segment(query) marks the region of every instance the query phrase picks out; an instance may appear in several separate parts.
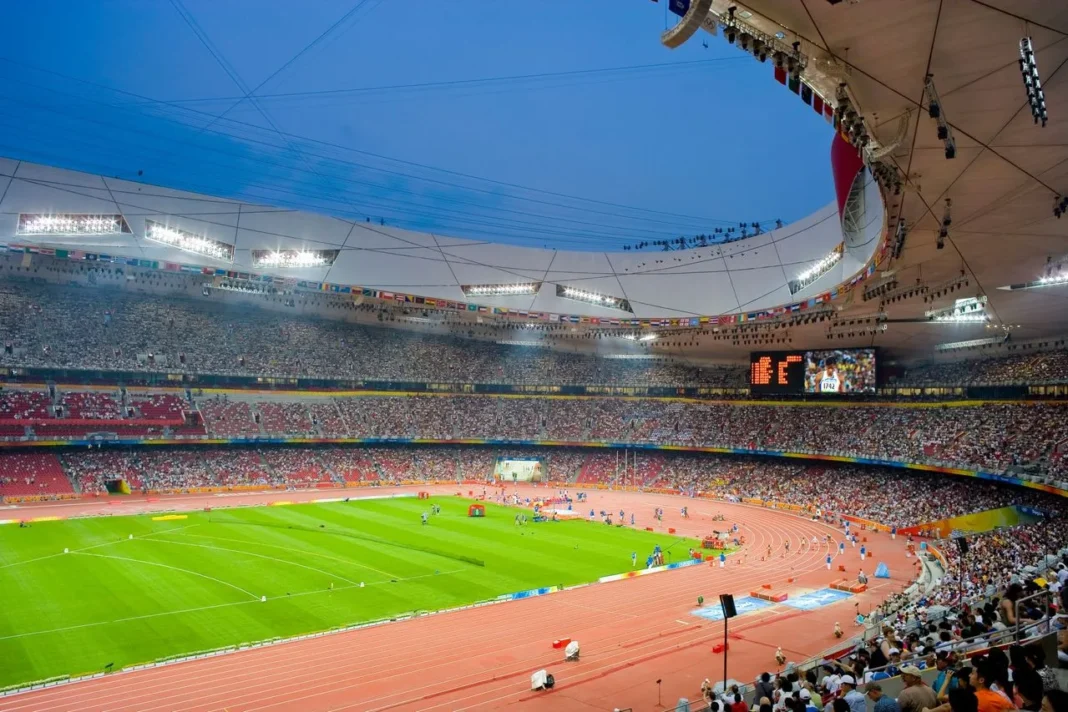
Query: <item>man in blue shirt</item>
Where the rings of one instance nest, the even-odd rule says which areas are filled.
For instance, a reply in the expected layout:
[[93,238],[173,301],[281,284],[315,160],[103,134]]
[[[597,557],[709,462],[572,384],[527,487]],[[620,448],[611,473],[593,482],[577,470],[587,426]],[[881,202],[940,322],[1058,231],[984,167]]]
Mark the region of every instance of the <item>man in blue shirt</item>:
[[951,652],[948,650],[939,650],[936,653],[936,667],[939,672],[932,684],[932,688],[935,692],[936,696],[944,694],[948,695],[950,691],[956,689],[958,681],[953,677],[954,671],[952,664]]
[[878,683],[873,682],[866,685],[867,697],[874,702],[874,712],[900,712],[900,709],[895,699],[884,694],[881,687]]
[[867,707],[864,694],[856,690],[856,679],[851,675],[848,674],[841,677],[840,682],[842,693],[842,697],[849,706],[851,712],[867,712]]

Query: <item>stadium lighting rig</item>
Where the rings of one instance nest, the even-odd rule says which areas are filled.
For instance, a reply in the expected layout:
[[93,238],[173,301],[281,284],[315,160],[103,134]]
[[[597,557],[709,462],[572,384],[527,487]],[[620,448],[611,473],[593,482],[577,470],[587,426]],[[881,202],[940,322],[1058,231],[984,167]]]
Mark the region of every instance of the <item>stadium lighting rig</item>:
[[952,222],[951,211],[951,199],[946,197],[945,202],[944,212],[936,243],[936,248],[940,250],[945,248],[945,241],[949,234],[949,228]]
[[1025,37],[1020,40],[1020,58],[1019,63],[1031,111],[1035,124],[1041,123],[1042,128],[1046,126],[1048,119],[1046,103],[1037,67],[1033,45],[1031,37]]
[[587,290],[561,285],[556,285],[556,293],[557,297],[620,310],[633,313],[628,301],[622,298],[601,294]]
[[868,301],[877,297],[881,297],[894,290],[898,287],[898,279],[894,270],[885,271],[877,280],[869,280],[862,293],[862,301]]
[[943,108],[934,84],[933,75],[927,74],[925,80],[925,97],[929,117],[936,120],[937,126],[937,136],[939,140],[943,141],[945,158],[950,160],[956,157],[956,147],[951,128],[946,120]]
[[177,228],[173,228],[151,220],[146,220],[145,239],[165,245],[182,251],[228,262],[233,262],[235,247],[233,245],[195,234]]
[[292,269],[326,267],[332,265],[339,254],[339,250],[317,250],[313,251],[301,250],[252,250],[252,267],[257,268],[271,268]]
[[984,310],[988,299],[984,294],[971,298],[957,299],[952,306],[940,309],[926,311],[925,315],[928,321],[940,323],[985,323],[989,320]]
[[127,233],[132,232],[122,215],[82,214],[20,214],[16,230],[17,235],[52,235],[56,236],[107,235]]
[[934,347],[936,351],[944,351],[967,350],[1000,345],[1009,340],[1009,335],[986,338],[968,340],[939,344]]
[[895,231],[895,239],[893,251],[893,255],[895,259],[900,259],[908,233],[908,226],[905,218],[898,218],[897,225]]
[[853,146],[859,149],[865,149],[871,141],[871,135],[868,131],[865,122],[864,117],[860,114],[850,96],[847,84],[841,81],[836,90],[836,97],[837,105],[834,111],[834,124],[840,133]]
[[537,294],[541,286],[540,282],[532,283],[497,284],[477,285],[461,285],[461,289],[466,297],[491,297],[504,296],[533,295]]
[[1059,195],[1055,197],[1053,212],[1056,218],[1060,219],[1062,215],[1068,212],[1068,196],[1061,196]]
[[1003,286],[997,289],[1005,291],[1014,291],[1061,286],[1068,284],[1068,254],[1055,259],[1053,256],[1048,256],[1042,275],[1033,281],[1025,283],[1020,283]]
[[841,260],[843,253],[843,247],[840,243],[832,252],[821,258],[814,264],[799,274],[796,279],[790,280],[789,285],[791,294],[797,293],[817,280],[825,274],[836,264]]

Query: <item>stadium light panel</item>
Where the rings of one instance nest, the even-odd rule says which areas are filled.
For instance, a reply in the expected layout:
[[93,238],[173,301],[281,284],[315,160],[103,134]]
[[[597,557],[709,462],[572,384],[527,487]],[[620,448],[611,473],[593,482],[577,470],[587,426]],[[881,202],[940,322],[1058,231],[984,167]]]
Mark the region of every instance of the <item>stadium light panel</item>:
[[182,251],[228,262],[233,262],[235,247],[233,245],[176,228],[170,227],[156,221],[146,220],[145,238],[151,241],[166,245]]
[[831,269],[836,264],[841,260],[843,253],[843,245],[839,244],[833,251],[799,274],[797,278],[789,282],[791,294],[797,293],[817,280]]
[[270,268],[293,269],[325,267],[332,265],[339,254],[339,250],[252,250],[252,263],[254,268]]
[[118,214],[20,214],[16,230],[17,235],[91,236],[132,233],[123,216]]
[[587,290],[563,285],[557,285],[556,293],[558,297],[595,305],[611,308],[633,313],[628,301],[622,298],[601,294]]
[[476,285],[461,285],[461,289],[466,297],[486,297],[532,295],[537,294],[541,286],[540,282],[533,283],[496,284]]

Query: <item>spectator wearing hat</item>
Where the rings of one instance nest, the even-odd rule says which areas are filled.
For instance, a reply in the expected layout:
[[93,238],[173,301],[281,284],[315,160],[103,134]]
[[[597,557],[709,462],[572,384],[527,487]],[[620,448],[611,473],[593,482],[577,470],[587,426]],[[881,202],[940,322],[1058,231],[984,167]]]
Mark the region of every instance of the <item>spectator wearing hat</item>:
[[848,704],[851,712],[867,712],[867,707],[864,694],[860,693],[856,688],[857,684],[856,680],[853,675],[849,674],[841,675],[840,682],[842,693],[842,697]]
[[820,708],[813,702],[813,696],[809,689],[803,687],[796,693],[798,698],[804,707],[804,712],[820,712]]
[[923,709],[937,707],[937,699],[934,691],[922,681],[920,669],[913,665],[905,665],[899,672],[906,687],[898,694],[897,703],[900,708],[901,712],[922,712]]
[[874,712],[900,712],[900,708],[896,700],[884,694],[881,685],[874,682],[866,685],[866,695],[874,704]]

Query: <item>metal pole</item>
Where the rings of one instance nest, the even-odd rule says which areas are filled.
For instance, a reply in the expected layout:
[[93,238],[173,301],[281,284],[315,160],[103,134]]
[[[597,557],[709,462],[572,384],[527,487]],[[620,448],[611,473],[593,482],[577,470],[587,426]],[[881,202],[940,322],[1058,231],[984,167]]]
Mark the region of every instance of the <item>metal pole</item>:
[[727,685],[727,681],[728,635],[728,619],[724,608],[724,648],[723,689],[723,697],[726,701]]
[[966,554],[964,549],[959,549],[961,557],[960,571],[958,573],[958,605],[963,613],[964,606],[963,591],[963,579],[966,568],[965,562],[966,560]]

